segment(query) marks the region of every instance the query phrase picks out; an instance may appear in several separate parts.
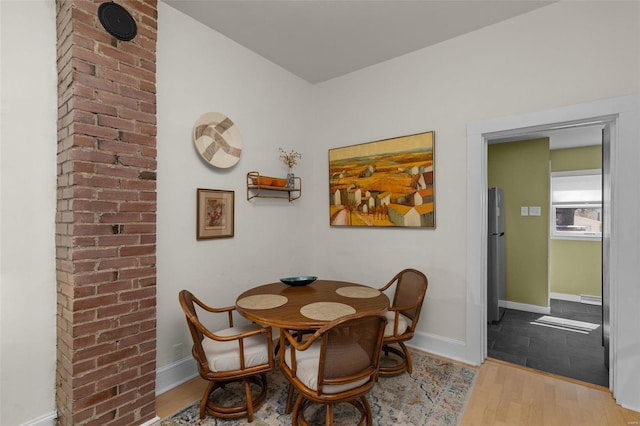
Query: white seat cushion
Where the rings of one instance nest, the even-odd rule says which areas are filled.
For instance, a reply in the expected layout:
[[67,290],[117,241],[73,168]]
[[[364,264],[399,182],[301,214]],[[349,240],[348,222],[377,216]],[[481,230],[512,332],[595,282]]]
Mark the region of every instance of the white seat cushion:
[[[214,340],[204,337],[202,344],[211,371],[220,372],[236,370],[240,369],[239,346],[238,340],[229,341],[223,342]],[[266,335],[260,334],[244,339],[245,367],[249,367],[269,363],[269,354]],[[254,324],[228,328],[215,332],[216,335],[223,336],[231,336],[262,328],[258,325]]]
[[[296,358],[297,368],[296,375],[303,384],[310,389],[317,391],[318,385],[319,358],[320,356],[320,341],[317,341],[304,351],[296,351]],[[323,387],[323,393],[328,394],[333,394],[356,388],[367,382],[369,378],[365,378],[353,382],[341,385],[331,385]],[[291,369],[291,352],[292,348],[288,347],[285,351],[285,362]],[[362,351],[362,356],[369,357],[359,345],[353,345],[353,349]],[[356,357],[359,355],[350,355],[350,357]]]
[[[396,311],[387,311],[385,315],[388,321],[384,331],[384,337],[389,337],[394,335],[395,319]],[[398,318],[398,335],[403,334],[407,329],[411,321],[409,318],[399,313]]]

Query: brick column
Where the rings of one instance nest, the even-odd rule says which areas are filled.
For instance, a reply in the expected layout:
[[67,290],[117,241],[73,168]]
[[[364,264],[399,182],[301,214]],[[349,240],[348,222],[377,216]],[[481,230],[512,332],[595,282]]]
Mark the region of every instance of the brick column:
[[59,425],[123,425],[140,424],[155,417],[156,301],[156,103],[155,75],[157,22],[157,0],[121,0],[117,2],[133,14],[139,32],[131,42],[119,41],[104,30],[98,19],[99,0],[57,0],[58,104],[57,208],[56,221],[57,319],[57,351],[56,398]]

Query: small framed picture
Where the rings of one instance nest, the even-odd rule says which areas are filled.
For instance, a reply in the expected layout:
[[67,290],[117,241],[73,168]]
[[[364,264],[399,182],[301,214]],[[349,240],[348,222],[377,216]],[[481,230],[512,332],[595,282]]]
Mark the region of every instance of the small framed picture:
[[197,239],[229,238],[234,236],[234,191],[203,189],[199,188],[197,191]]

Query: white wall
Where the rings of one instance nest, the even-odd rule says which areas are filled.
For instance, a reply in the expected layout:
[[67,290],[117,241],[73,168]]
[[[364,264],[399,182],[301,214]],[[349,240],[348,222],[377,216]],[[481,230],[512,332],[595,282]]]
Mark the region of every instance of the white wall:
[[[420,268],[429,276],[430,285],[416,343],[423,348],[461,359],[468,359],[466,326],[467,314],[467,161],[466,130],[469,122],[531,112],[632,93],[640,92],[638,3],[560,3],[314,87],[160,2],[158,53],[158,371],[168,370],[190,357],[188,332],[177,302],[177,291],[187,287],[215,305],[232,304],[239,291],[284,275],[311,274],[381,285],[399,269],[409,266]],[[1,246],[1,367],[0,424],[12,425],[44,417],[54,411],[55,343],[54,205],[55,201],[55,12],[53,2],[6,3],[0,0],[2,45]],[[428,130],[436,131],[436,230],[336,229],[328,227],[327,149]],[[241,161],[231,170],[216,170],[201,161],[193,146],[190,133],[197,117],[208,110],[226,113],[239,127],[245,143]],[[236,235],[232,239],[195,241],[195,194],[198,187],[236,191]],[[282,176],[286,171],[278,159],[278,147],[298,149],[305,156],[295,172],[303,178],[303,198],[292,203],[280,200],[246,200],[245,173],[251,170]],[[31,322],[14,329],[21,308],[36,301]],[[23,68],[13,60],[26,50],[32,52],[23,60],[37,61],[37,67]],[[16,364],[30,354],[37,358],[29,371]],[[636,181],[640,178],[636,169],[624,171],[624,177]],[[635,375],[631,358],[625,359],[626,369]],[[618,397],[637,391],[629,384]],[[30,27],[30,39],[15,36]],[[29,110],[22,108],[22,99],[29,99]],[[27,174],[28,185],[15,178]],[[638,256],[638,246],[628,243]],[[630,352],[638,348],[621,345]],[[27,145],[24,129],[29,129]]]
[[55,413],[55,380],[56,346],[55,326],[56,318],[55,239],[57,93],[55,3],[51,1],[4,1],[0,2],[1,101],[0,128],[0,424],[10,426]]
[[325,200],[329,185],[322,175],[327,168],[326,150],[330,148],[431,130],[435,130],[435,166],[436,230],[416,230],[327,229],[327,216],[321,212],[313,221],[314,239],[322,242],[318,247],[326,256],[318,257],[317,270],[338,274],[344,278],[379,284],[394,272],[406,266],[417,267],[428,275],[430,283],[425,306],[418,330],[424,334],[424,345],[431,350],[447,350],[444,354],[471,361],[463,346],[466,339],[466,195],[466,125],[470,122],[637,92],[639,87],[638,3],[566,2],[551,5],[513,19],[320,85],[315,86],[315,166],[319,184],[314,187],[313,200]]
[[[317,273],[311,267],[312,246],[307,228],[315,201],[307,192],[314,177],[309,124],[312,86],[160,1],[158,15],[157,81],[158,159],[158,247],[157,255],[158,367],[190,357],[190,336],[177,299],[178,292],[185,287],[206,302],[216,306],[231,306],[240,292],[262,283],[278,281],[278,277]],[[192,136],[193,125],[200,115],[212,111],[220,112],[228,116],[239,128],[243,141],[241,160],[231,169],[217,169],[202,160],[194,147]],[[196,188],[235,190],[235,236],[230,239],[196,240]],[[246,200],[246,173],[253,170],[271,176],[286,176],[287,168],[279,159],[278,147],[300,151],[304,157],[293,171],[302,178],[303,196],[297,201],[265,199]]]

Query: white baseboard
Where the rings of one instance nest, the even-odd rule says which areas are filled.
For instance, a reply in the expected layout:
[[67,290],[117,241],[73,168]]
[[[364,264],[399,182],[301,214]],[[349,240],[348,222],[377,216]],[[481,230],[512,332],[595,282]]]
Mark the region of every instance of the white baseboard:
[[550,298],[553,299],[569,301],[580,303],[596,305],[602,305],[602,298],[598,296],[586,295],[583,294],[579,295],[568,294],[551,292],[550,294]]
[[553,292],[549,293],[549,299],[564,300],[568,302],[580,302],[580,296],[579,296],[575,294],[557,293]]
[[550,292],[549,296],[551,300],[552,299],[561,300],[575,302],[580,302],[580,296],[576,295],[560,293]]
[[198,375],[197,365],[194,359],[190,356],[189,356],[157,369],[156,374],[156,395],[161,394],[189,380]]
[[[47,414],[36,419],[34,419],[26,423],[22,424],[22,426],[56,426],[57,412],[53,412],[48,414]],[[152,426],[162,419],[156,415],[154,418],[147,421],[138,426]]]
[[[619,402],[615,402],[619,405],[626,409],[640,413],[640,406],[636,406],[624,404],[620,404]],[[628,424],[631,425],[636,424],[638,423],[629,422]]]
[[550,314],[550,307],[547,307],[538,305],[526,304],[508,301],[500,300],[498,305],[505,308],[518,310],[536,313],[545,314]]
[[470,359],[468,359],[466,343],[462,341],[422,332],[415,332],[414,337],[410,341],[406,342],[406,346],[439,356],[472,365],[478,365]]
[[55,426],[57,418],[57,412],[55,411],[42,416],[41,416],[26,423],[22,424],[22,426]]
[[151,426],[158,422],[158,421],[162,420],[160,417],[156,416],[154,418],[149,420],[145,422],[138,426]]
[[602,298],[597,296],[585,295],[580,295],[580,302],[585,304],[589,304],[602,306]]

